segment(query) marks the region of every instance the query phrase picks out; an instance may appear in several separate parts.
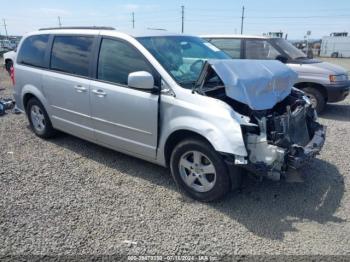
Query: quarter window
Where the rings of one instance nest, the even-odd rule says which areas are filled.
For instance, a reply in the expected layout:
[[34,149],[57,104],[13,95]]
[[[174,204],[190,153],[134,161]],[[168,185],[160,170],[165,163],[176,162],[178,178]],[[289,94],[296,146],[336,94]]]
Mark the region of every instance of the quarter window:
[[18,63],[23,64],[39,67],[44,68],[42,67],[46,67],[45,64],[45,53],[49,38],[49,35],[33,35],[35,36],[30,36],[24,40],[24,41],[19,51],[18,58]]
[[50,68],[54,70],[82,76],[88,76],[89,72],[89,63],[92,50],[93,41],[94,37],[80,36],[55,36],[53,45],[52,49],[51,60]]
[[241,57],[241,40],[239,39],[211,39],[210,42],[217,47],[222,50],[230,56],[231,58],[236,59],[240,59]]
[[128,77],[129,73],[140,71],[146,71],[152,74],[152,69],[145,60],[143,56],[134,48],[126,43],[121,41],[109,39],[103,39],[101,45],[98,63],[98,73],[97,78],[106,81],[124,85],[127,85]]

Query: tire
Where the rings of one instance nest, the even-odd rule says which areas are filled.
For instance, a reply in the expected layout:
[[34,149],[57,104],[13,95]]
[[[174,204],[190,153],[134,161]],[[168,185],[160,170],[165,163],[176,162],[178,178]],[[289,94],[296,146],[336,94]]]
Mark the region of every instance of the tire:
[[173,150],[170,160],[170,166],[172,175],[180,190],[192,198],[199,201],[208,202],[217,200],[225,196],[229,191],[231,187],[231,183],[228,169],[221,155],[207,142],[197,139],[188,139],[179,143]]
[[303,90],[312,102],[313,106],[317,112],[317,113],[321,113],[324,109],[326,104],[326,99],[322,93],[318,90],[316,88],[310,87],[306,87],[308,88],[304,88]]
[[35,98],[31,98],[28,102],[27,104],[26,111],[29,122],[32,129],[35,134],[39,137],[44,138],[48,138],[53,137],[56,133],[56,131],[52,126],[51,122],[47,113],[44,107],[39,100]]
[[334,52],[331,54],[331,58],[338,58],[338,52]]
[[11,60],[7,60],[5,63],[5,68],[8,73],[11,74],[11,68],[13,65],[13,61]]

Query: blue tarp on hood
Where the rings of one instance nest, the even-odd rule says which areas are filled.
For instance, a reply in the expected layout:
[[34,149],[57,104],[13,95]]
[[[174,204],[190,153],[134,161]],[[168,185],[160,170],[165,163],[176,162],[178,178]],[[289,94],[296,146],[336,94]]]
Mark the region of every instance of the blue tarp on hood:
[[226,95],[238,101],[248,105],[253,110],[263,110],[270,109],[279,102],[289,95],[293,86],[297,79],[298,74],[282,63],[276,60],[231,60],[208,60],[208,62],[224,83],[225,87]]

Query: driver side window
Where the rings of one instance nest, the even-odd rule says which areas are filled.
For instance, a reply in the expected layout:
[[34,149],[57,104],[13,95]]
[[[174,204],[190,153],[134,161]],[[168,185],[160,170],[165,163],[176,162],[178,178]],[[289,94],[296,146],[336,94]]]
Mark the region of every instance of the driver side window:
[[122,41],[111,39],[104,38],[101,44],[98,62],[98,73],[97,78],[106,81],[114,83],[123,85],[127,85],[128,77],[129,73],[140,71],[145,71],[153,74],[153,71],[151,67],[146,61],[144,57],[133,47],[126,43]]
[[268,60],[272,60],[277,59],[275,58],[281,54],[267,41],[265,40],[246,40],[245,51],[245,58],[248,59]]

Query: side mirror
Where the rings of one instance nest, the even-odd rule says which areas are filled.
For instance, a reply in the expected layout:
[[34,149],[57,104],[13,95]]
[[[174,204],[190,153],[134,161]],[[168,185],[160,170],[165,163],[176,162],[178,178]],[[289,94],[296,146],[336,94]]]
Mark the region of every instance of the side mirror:
[[278,55],[275,59],[283,63],[287,63],[288,59],[287,57],[280,55]]
[[145,71],[136,71],[138,72],[133,72],[128,75],[128,86],[131,87],[144,90],[150,90],[154,89],[154,80],[153,76],[149,73]]

